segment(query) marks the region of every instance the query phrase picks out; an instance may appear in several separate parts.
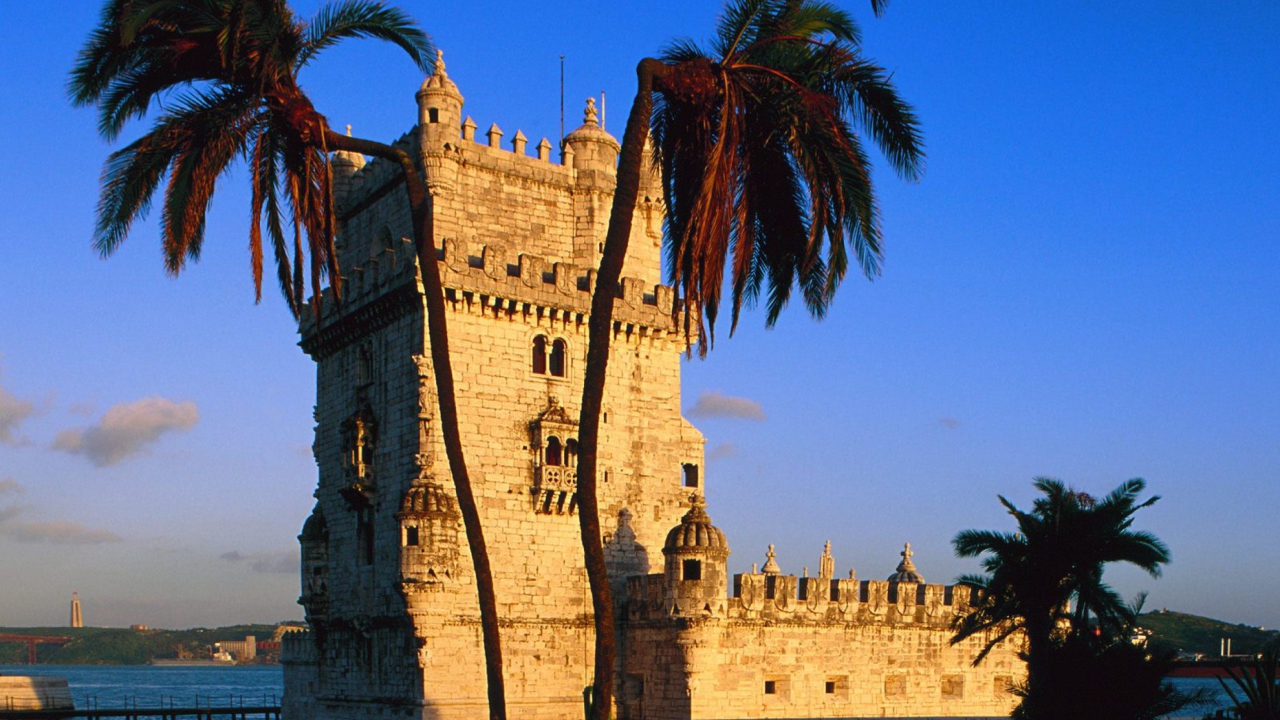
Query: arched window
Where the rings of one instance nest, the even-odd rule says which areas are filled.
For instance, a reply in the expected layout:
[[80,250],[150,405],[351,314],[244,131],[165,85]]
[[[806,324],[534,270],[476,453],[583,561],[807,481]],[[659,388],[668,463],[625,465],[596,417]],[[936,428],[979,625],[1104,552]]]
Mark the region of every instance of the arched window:
[[550,358],[550,375],[557,377],[565,377],[567,343],[562,339],[556,339],[553,343]]
[[544,455],[544,464],[550,466],[560,466],[562,463],[562,446],[560,440],[554,436],[547,439]]
[[578,443],[576,439],[568,439],[565,444],[564,451],[564,464],[568,467],[576,467],[578,451]]
[[532,360],[532,371],[536,374],[546,374],[547,370],[547,341],[546,337],[542,335],[538,335],[533,339]]

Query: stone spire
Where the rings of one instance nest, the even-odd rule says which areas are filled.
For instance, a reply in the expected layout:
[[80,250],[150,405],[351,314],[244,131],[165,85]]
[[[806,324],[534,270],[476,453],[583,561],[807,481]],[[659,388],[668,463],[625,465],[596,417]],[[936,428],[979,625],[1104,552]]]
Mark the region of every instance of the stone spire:
[[776,563],[775,546],[771,543],[768,547],[766,555],[766,562],[762,569],[763,574],[781,574],[780,566]]
[[826,578],[830,578],[834,577],[834,559],[830,551],[830,542],[828,539],[824,546],[824,550],[820,558],[819,573],[819,577]]
[[911,559],[914,554],[911,549],[909,541],[900,554],[903,559],[897,567],[895,573],[887,579],[892,582],[906,582],[925,583],[924,579],[917,571]]

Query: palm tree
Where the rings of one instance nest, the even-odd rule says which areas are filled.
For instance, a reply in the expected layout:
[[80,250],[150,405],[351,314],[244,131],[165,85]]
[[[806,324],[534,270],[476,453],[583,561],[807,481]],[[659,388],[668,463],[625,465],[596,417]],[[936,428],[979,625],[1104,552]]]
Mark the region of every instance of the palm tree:
[[1236,717],[1242,720],[1280,720],[1280,643],[1272,642],[1256,660],[1238,669],[1228,666],[1224,668],[1232,682],[1231,686],[1220,677],[1219,682],[1234,704]]
[[1096,632],[1103,637],[1116,637],[1133,622],[1136,613],[1101,579],[1106,563],[1131,563],[1156,578],[1170,558],[1168,548],[1150,532],[1130,530],[1136,512],[1159,501],[1157,495],[1139,503],[1138,496],[1146,487],[1142,479],[1130,479],[1101,500],[1071,489],[1056,479],[1037,478],[1033,484],[1044,496],[1036,499],[1030,511],[1022,511],[1002,496],[998,498],[1017,523],[1016,533],[981,530],[963,530],[952,541],[958,557],[983,557],[981,564],[986,575],[967,575],[958,580],[979,591],[972,611],[958,619],[953,644],[980,633],[989,633],[988,641],[973,663],[978,664],[998,643],[1021,631],[1026,636],[1027,692],[1033,697],[1048,683],[1054,648],[1068,640],[1086,638]]
[[[304,303],[306,264],[318,314],[322,276],[337,277],[329,152],[343,150],[384,158],[401,168],[411,209],[418,260],[423,279],[428,328],[445,448],[475,569],[486,661],[490,718],[506,718],[501,655],[492,572],[461,445],[440,275],[436,261],[429,193],[410,156],[399,148],[335,133],[298,85],[297,74],[320,51],[346,38],[369,37],[390,41],[405,50],[423,72],[430,72],[431,41],[403,12],[369,0],[350,0],[323,7],[309,23],[297,20],[284,0],[108,0],[71,74],[69,88],[73,103],[98,106],[100,134],[114,140],[129,120],[142,117],[165,92],[178,91],[147,134],[111,155],[105,166],[94,244],[105,257],[115,251],[137,218],[143,216],[168,173],[161,224],[167,272],[177,275],[189,259],[198,259],[204,238],[205,215],[218,178],[237,157],[249,161],[252,187],[250,241],[255,288],[260,299],[264,225],[276,261],[278,282],[295,317]],[[336,300],[341,284],[332,282]]]
[[879,270],[880,236],[868,159],[853,125],[864,128],[900,175],[914,180],[924,157],[914,114],[898,97],[886,72],[858,54],[859,33],[853,18],[827,4],[810,0],[735,0],[726,7],[709,51],[685,40],[638,64],[638,89],[623,136],[611,214],[593,295],[579,432],[579,517],[596,627],[593,718],[606,719],[612,695],[615,626],[601,539],[597,493],[597,447],[613,310],[644,164],[646,140],[652,127],[654,155],[661,172],[667,208],[666,247],[671,282],[683,296],[683,319],[687,340],[695,335],[703,354],[712,342],[726,260],[732,252],[731,308],[735,325],[742,304],[753,305],[765,289],[768,325],[773,323],[797,285],[812,316],[822,317],[849,265],[847,243],[862,274],[873,278]]

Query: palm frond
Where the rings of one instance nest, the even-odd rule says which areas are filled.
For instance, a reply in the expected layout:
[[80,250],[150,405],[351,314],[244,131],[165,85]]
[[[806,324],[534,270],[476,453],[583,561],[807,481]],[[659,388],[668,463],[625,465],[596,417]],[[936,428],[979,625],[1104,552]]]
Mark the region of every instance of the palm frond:
[[319,52],[346,38],[373,38],[391,42],[405,51],[424,73],[431,73],[434,48],[428,35],[402,10],[369,0],[347,0],[322,7],[307,25],[302,47],[296,61],[298,67],[305,65]]

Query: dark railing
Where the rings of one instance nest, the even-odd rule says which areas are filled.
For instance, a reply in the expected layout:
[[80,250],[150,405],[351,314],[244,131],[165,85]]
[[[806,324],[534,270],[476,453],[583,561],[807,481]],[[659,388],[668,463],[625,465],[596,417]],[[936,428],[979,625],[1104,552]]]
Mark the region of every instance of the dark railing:
[[193,698],[183,698],[160,696],[158,705],[141,705],[135,697],[126,697],[118,704],[101,706],[95,696],[87,696],[74,708],[23,707],[24,703],[13,698],[7,698],[0,706],[0,720],[60,720],[70,718],[123,718],[127,720],[137,720],[141,718],[160,718],[164,720],[177,720],[181,718],[193,718],[197,720],[211,720],[216,717],[231,720],[279,720],[281,712],[280,700],[274,695],[263,695],[260,699],[241,696],[197,696]]

